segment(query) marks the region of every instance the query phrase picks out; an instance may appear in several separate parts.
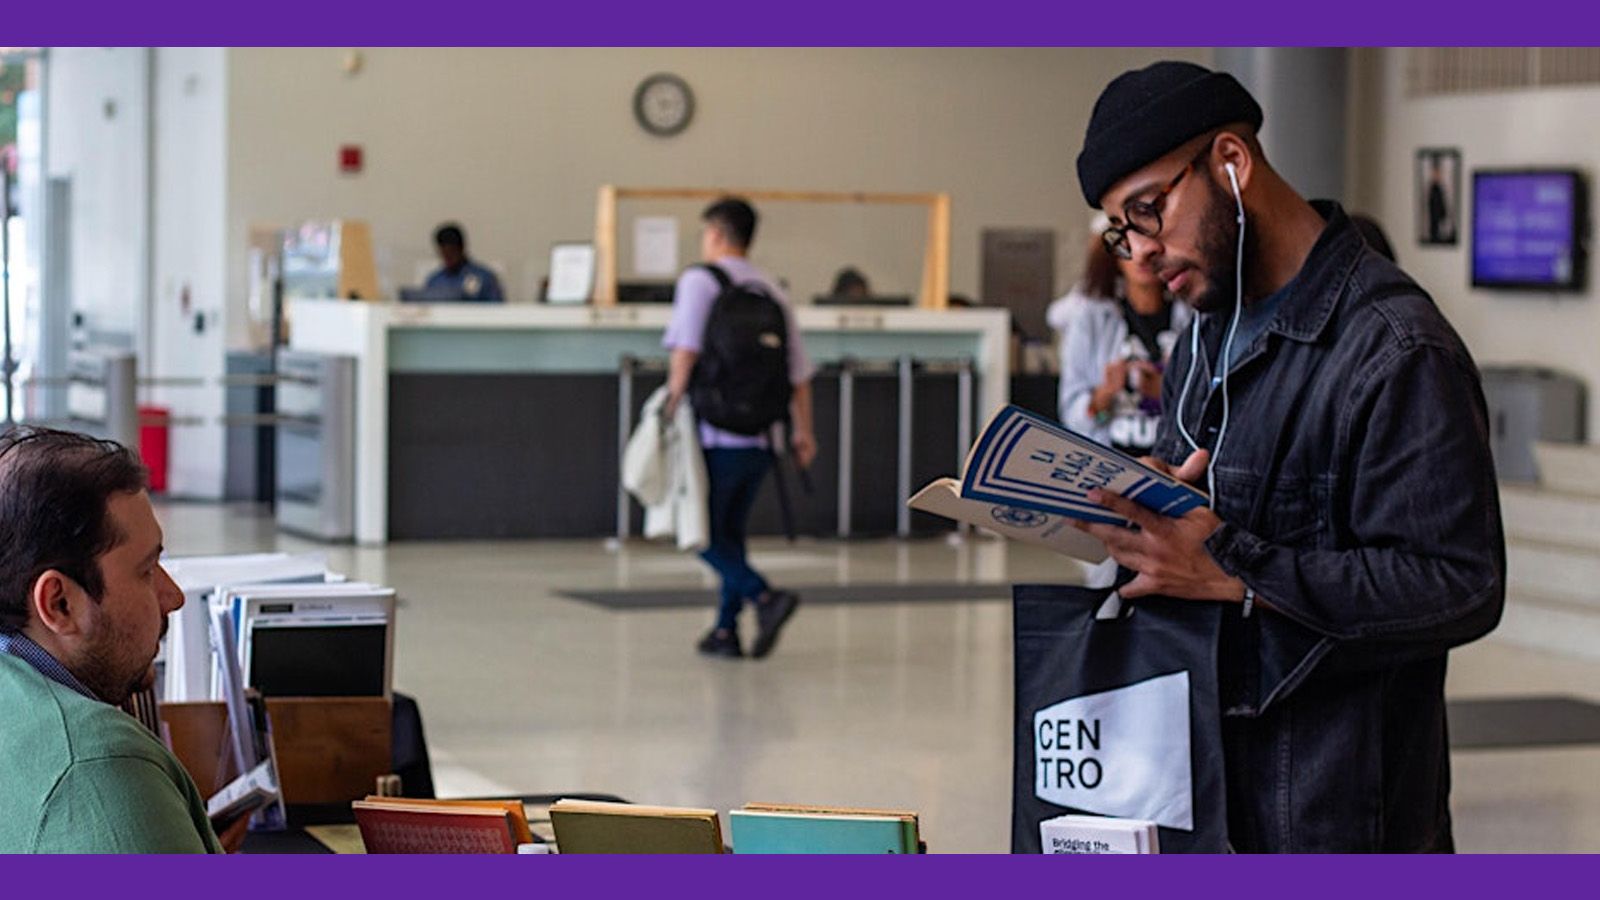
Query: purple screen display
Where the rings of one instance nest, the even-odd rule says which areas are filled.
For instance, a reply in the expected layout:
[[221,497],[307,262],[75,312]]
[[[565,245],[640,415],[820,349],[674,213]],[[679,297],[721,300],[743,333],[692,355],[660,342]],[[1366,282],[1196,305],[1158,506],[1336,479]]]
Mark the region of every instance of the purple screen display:
[[1577,187],[1575,177],[1568,173],[1534,173],[1498,174],[1478,173],[1474,177],[1473,248],[1473,282],[1483,284],[1535,284],[1564,285],[1573,281],[1574,211]]

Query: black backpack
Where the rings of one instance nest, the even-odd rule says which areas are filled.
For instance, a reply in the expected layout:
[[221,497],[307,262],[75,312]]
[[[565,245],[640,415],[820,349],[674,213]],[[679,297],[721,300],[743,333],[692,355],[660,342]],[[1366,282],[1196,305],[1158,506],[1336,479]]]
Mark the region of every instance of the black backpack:
[[793,388],[789,376],[789,339],[787,319],[780,303],[759,285],[734,283],[726,272],[713,265],[705,265],[722,287],[705,326],[701,349],[690,380],[689,395],[698,418],[722,430],[745,435],[762,435],[776,422],[787,421]]

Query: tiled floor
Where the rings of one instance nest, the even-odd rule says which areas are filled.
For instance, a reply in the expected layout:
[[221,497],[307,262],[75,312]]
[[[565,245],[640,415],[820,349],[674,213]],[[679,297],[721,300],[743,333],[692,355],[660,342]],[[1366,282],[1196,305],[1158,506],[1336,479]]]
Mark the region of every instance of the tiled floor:
[[[323,551],[337,570],[396,586],[403,596],[396,650],[396,685],[421,702],[441,795],[601,790],[642,802],[731,808],[755,800],[903,807],[920,811],[933,851],[1001,852],[1009,845],[1011,659],[1008,603],[987,601],[803,607],[772,657],[762,662],[705,660],[691,650],[712,613],[707,609],[616,612],[555,596],[560,589],[711,585],[697,561],[660,546],[633,544],[613,553],[598,540],[503,543],[403,543],[380,549],[320,546],[283,536],[254,507],[169,504],[159,508],[171,553],[183,555],[278,549]],[[1456,835],[1464,851],[1600,851],[1600,746],[1580,748],[1457,753],[1454,762]],[[1077,565],[1027,548],[981,539],[954,546],[945,542],[756,542],[756,564],[780,583],[1071,580]],[[1600,699],[1600,663],[1525,650],[1489,639],[1454,654],[1450,683],[1452,697],[1561,693]]]

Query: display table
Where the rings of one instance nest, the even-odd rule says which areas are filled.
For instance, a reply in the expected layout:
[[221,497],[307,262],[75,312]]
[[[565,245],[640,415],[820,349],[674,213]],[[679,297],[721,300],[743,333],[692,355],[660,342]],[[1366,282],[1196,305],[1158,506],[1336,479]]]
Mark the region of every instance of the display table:
[[[628,357],[665,360],[661,339],[671,311],[667,306],[568,307],[537,304],[399,304],[386,302],[292,301],[289,311],[291,348],[356,358],[354,503],[356,541],[370,545],[407,537],[464,537],[596,536],[612,533],[615,515],[619,366]],[[976,372],[974,398],[979,422],[1008,400],[1009,317],[1004,310],[972,309],[941,311],[860,307],[796,307],[795,314],[811,357],[820,366],[851,360],[893,360],[906,354],[921,360],[970,359]],[[922,467],[947,475],[958,469],[955,439],[947,436],[937,457]],[[819,397],[818,428],[825,456],[838,450],[826,443],[827,416]],[[855,435],[855,457],[894,449],[868,446],[867,436]],[[870,409],[856,409],[857,421],[879,419]],[[536,507],[537,526],[528,521],[528,507]]]

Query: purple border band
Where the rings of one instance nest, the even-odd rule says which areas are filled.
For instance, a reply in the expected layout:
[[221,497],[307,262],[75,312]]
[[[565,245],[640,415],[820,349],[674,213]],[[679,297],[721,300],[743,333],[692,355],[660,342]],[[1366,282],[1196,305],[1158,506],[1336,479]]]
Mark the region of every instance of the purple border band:
[[751,0],[614,0],[595,4],[554,0],[340,0],[271,0],[265,3],[233,3],[216,0],[79,0],[69,3],[17,0],[0,17],[0,40],[11,45],[98,45],[689,46],[1199,46],[1312,45],[1565,46],[1600,44],[1600,8],[1590,0],[1453,0],[1142,0],[1132,3],[1097,0],[890,0],[807,0],[788,4]]
[[1171,856],[1075,858],[938,855],[922,857],[270,857],[194,858],[172,857],[11,857],[5,861],[7,884],[54,884],[61,895],[87,896],[90,885],[106,885],[115,897],[226,897],[230,900],[276,900],[331,896],[353,898],[380,896],[461,898],[465,896],[570,897],[633,896],[706,898],[735,895],[748,900],[805,900],[871,897],[875,899],[944,897],[1183,898],[1293,897],[1297,900],[1350,900],[1357,886],[1377,887],[1385,897],[1427,898],[1592,896],[1600,877],[1600,859],[1594,856],[1310,857]]
[[[1565,0],[1402,2],[1395,0],[1142,0],[1136,3],[1071,0],[873,2],[861,0],[625,2],[352,0],[269,0],[265,3],[231,3],[224,0],[80,0],[70,3],[21,0],[0,11],[0,41],[8,45],[781,46],[1456,45],[1487,46],[1600,44],[1600,3]],[[1450,897],[1593,896],[1600,881],[1600,857],[1175,857],[1054,860],[1021,857],[829,858],[357,858],[257,856],[227,858],[7,858],[0,879],[8,896],[221,897],[237,900],[324,897],[458,897],[492,891],[508,896],[743,896],[755,900],[924,897],[1277,898],[1348,900],[1353,896]]]

